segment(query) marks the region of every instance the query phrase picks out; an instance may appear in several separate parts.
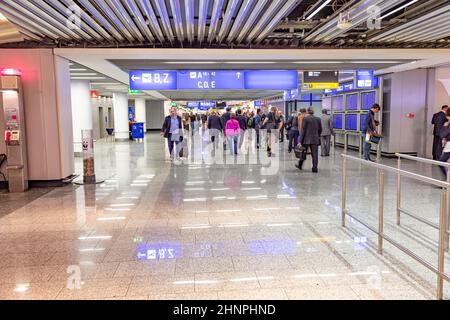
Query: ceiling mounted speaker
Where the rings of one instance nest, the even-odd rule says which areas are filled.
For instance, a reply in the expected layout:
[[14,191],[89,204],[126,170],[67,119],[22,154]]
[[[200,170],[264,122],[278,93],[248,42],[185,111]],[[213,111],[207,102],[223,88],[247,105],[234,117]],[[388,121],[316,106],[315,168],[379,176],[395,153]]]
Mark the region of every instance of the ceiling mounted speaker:
[[350,17],[350,12],[346,12],[348,13],[340,13],[339,18],[337,25],[338,28],[342,30],[346,30],[351,28],[353,25],[352,21]]

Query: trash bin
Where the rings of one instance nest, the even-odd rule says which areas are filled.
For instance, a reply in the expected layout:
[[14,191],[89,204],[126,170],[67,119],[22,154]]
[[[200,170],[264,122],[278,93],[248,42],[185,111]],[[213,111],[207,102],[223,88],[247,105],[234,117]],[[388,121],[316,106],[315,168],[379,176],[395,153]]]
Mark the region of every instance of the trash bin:
[[131,132],[132,134],[132,139],[135,140],[139,140],[144,139],[144,123],[137,122],[132,124]]
[[107,135],[107,141],[110,137],[113,142],[114,140],[114,128],[106,128],[107,133],[108,137]]

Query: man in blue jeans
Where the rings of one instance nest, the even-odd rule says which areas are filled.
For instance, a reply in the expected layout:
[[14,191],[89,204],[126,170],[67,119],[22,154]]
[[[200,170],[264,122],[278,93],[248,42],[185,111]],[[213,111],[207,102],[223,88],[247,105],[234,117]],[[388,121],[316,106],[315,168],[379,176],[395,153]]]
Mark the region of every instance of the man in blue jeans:
[[374,161],[370,158],[371,144],[371,143],[366,141],[366,136],[368,132],[371,136],[376,133],[376,126],[375,113],[377,113],[380,111],[380,107],[378,104],[374,104],[371,108],[369,114],[366,116],[364,124],[362,133],[364,141],[363,148],[363,155],[364,159],[370,161]]
[[[161,131],[161,136],[164,136],[167,140],[170,154],[170,158],[173,162],[174,159],[179,157],[178,152],[178,147],[180,143],[183,139],[182,134],[182,121],[181,117],[177,115],[177,110],[175,107],[171,107],[169,112],[169,116],[165,118]],[[175,153],[174,151],[174,147],[176,144]]]

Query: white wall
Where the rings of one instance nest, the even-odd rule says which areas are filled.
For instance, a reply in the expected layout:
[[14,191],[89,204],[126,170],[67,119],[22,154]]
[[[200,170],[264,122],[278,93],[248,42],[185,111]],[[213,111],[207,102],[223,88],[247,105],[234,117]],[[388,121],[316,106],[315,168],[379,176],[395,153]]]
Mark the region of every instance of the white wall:
[[450,79],[450,68],[438,68],[434,69],[428,69],[428,80],[427,103],[426,137],[423,153],[426,157],[431,158],[432,156],[433,130],[433,126],[431,122],[433,114],[440,111],[443,105],[450,105],[450,97],[449,88],[446,88],[446,80]]
[[146,112],[147,130],[152,130],[161,129],[165,117],[164,102],[165,101],[147,100],[146,101]]

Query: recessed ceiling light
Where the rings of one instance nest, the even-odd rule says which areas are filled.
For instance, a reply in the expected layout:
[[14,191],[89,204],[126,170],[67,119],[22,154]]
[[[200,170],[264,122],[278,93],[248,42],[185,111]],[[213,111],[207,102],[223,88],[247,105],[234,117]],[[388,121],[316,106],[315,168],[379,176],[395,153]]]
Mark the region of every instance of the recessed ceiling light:
[[164,62],[167,64],[216,64],[219,62],[211,61],[172,61],[168,62]]
[[331,0],[327,0],[313,12],[306,18],[308,20],[312,18],[314,16],[321,10],[330,2],[331,2]]
[[73,76],[72,75],[71,80],[96,80],[107,79],[104,77],[90,77],[80,76],[82,77],[77,76]]
[[385,60],[377,61],[373,61],[367,60],[369,61],[348,61],[348,63],[357,64],[375,64],[392,63],[401,63],[401,61],[395,61]]
[[101,85],[116,86],[126,86],[126,84],[119,83],[99,82],[92,82],[91,85]]
[[343,61],[296,61],[295,64],[337,64],[344,63]]
[[74,73],[71,75],[76,76],[96,76],[99,74],[95,73]]
[[271,64],[278,63],[280,62],[272,61],[228,61],[223,63],[228,64]]
[[384,15],[377,19],[381,20],[401,10],[417,2],[419,0],[413,0],[411,1],[400,7],[399,7],[396,9]]

